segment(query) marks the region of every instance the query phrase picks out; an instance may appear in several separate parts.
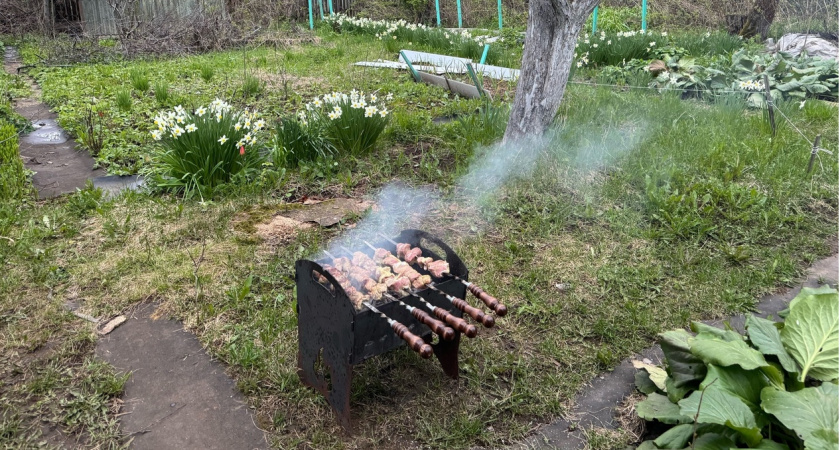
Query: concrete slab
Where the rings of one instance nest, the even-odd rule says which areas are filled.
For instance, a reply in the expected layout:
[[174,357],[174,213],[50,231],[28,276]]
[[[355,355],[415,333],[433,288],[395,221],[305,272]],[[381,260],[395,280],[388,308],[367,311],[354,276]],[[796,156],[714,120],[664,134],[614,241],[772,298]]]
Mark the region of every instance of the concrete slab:
[[[25,77],[33,92],[33,98],[15,99],[14,110],[31,121],[35,130],[21,137],[19,151],[26,168],[33,171],[32,183],[38,193],[39,198],[50,198],[69,193],[75,192],[77,188],[83,188],[88,180],[105,175],[105,171],[101,169],[94,169],[95,161],[88,152],[77,150],[76,144],[58,124],[56,120],[57,116],[43,103],[39,100],[40,90],[31,78]],[[4,68],[7,72],[16,73],[21,64],[14,48],[7,47],[4,56]]]
[[[634,379],[635,371],[630,360],[648,358],[654,364],[661,365],[664,357],[658,345],[644,350],[639,354],[625,360],[611,372],[602,374],[589,383],[575,401],[576,407],[571,414],[539,429],[517,447],[531,449],[580,449],[585,447],[583,430],[593,427],[618,428],[615,418],[615,408],[635,390]],[[797,295],[803,286],[814,287],[826,284],[836,287],[838,283],[838,255],[816,262],[807,272],[807,278],[803,284],[784,293],[766,296],[757,304],[755,315],[763,317],[770,315],[775,317]],[[745,316],[739,315],[728,320],[732,326],[742,332]],[[705,321],[711,325],[721,326],[722,321]]]
[[145,184],[144,178],[138,175],[119,176],[117,175],[110,175],[108,176],[100,176],[92,179],[94,187],[102,189],[107,195],[111,196],[116,195],[120,192],[127,189],[136,191],[142,188]]
[[323,227],[329,227],[334,225],[347,216],[351,214],[361,214],[372,204],[369,202],[346,198],[336,198],[313,204],[301,208],[280,212],[279,215],[285,217],[293,219],[299,222],[313,222]]
[[129,320],[98,341],[96,355],[122,371],[132,373],[125,387],[123,413],[119,418],[122,431],[133,437],[132,448],[140,450],[179,449],[259,449],[268,447],[264,433],[255,426],[244,398],[236,389],[234,381],[225,375],[223,365],[207,356],[197,339],[178,322],[162,318],[154,319],[155,306],[147,303],[128,315]]

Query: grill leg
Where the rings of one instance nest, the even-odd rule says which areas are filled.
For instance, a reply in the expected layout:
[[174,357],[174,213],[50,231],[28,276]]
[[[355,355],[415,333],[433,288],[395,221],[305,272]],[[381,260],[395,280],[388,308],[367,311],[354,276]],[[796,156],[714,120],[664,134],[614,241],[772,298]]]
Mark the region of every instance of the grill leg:
[[[350,389],[352,378],[352,365],[330,360],[328,352],[314,355],[308,352],[298,352],[298,373],[304,384],[313,388],[320,392],[327,400],[336,416],[339,423],[347,432],[351,432],[350,415]],[[320,363],[328,373],[322,374],[314,368]]]
[[[432,345],[433,350],[442,367],[445,374],[454,379],[459,379],[459,369],[458,356],[461,333],[456,330],[454,339],[450,341],[440,339],[438,343]],[[427,344],[431,342],[432,337],[430,335],[425,338]]]

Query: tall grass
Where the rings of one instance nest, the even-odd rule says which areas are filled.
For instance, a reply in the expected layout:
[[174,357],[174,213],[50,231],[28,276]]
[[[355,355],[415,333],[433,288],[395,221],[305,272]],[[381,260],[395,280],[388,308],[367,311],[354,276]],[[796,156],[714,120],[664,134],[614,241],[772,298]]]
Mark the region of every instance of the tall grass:
[[18,133],[15,127],[12,125],[0,120],[0,201],[3,201],[20,198],[28,194],[29,190],[28,185],[29,181],[20,156],[18,146]]
[[154,92],[155,98],[159,105],[164,106],[166,105],[170,97],[169,88],[169,84],[165,81],[159,81],[154,84]]
[[115,102],[117,106],[121,111],[126,112],[130,112],[133,106],[133,101],[131,91],[126,89],[120,89],[115,94]]
[[129,72],[129,76],[131,84],[135,89],[142,93],[146,93],[150,87],[150,83],[148,78],[144,70],[138,68],[134,68]]
[[309,162],[330,157],[335,152],[335,148],[325,134],[325,122],[318,120],[303,122],[291,117],[283,117],[276,126],[272,145],[271,160],[276,167],[296,167],[303,162]]

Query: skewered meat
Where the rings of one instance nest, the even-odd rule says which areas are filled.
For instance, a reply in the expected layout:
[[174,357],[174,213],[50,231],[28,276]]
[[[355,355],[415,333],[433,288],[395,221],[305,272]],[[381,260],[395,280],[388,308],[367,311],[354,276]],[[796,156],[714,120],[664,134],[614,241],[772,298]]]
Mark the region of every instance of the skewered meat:
[[331,274],[341,286],[353,304],[357,309],[361,309],[362,303],[368,299],[368,296],[363,295],[355,289],[347,278],[336,268],[328,266],[324,269]]
[[422,250],[416,247],[412,248],[410,244],[404,243],[400,243],[396,245],[397,257],[405,261],[410,264],[415,262],[416,259],[422,255]]
[[450,269],[448,262],[441,260],[435,260],[429,257],[418,257],[416,263],[432,274],[436,278],[441,278],[444,274],[448,274]]

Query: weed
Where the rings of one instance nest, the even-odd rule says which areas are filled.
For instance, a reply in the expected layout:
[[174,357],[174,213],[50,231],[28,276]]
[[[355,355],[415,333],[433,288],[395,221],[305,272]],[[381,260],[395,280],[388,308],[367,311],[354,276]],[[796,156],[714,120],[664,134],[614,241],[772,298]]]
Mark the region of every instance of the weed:
[[0,201],[22,198],[30,193],[29,186],[29,179],[19,154],[17,129],[12,125],[0,121]]
[[255,97],[262,93],[265,86],[264,82],[258,78],[252,75],[246,75],[243,80],[241,87],[244,97],[247,98]]
[[79,189],[74,193],[67,197],[67,202],[65,207],[68,213],[81,217],[87,216],[90,212],[98,209],[100,205],[104,200],[104,191],[100,188],[96,188],[91,180],[87,180],[84,189]]
[[202,64],[199,69],[200,76],[204,81],[209,83],[213,79],[215,72],[215,70],[213,66],[209,64]]
[[169,84],[165,81],[159,81],[154,84],[154,90],[155,98],[157,102],[160,106],[166,106],[170,97],[169,88]]
[[121,111],[126,112],[130,112],[133,105],[133,101],[131,91],[127,90],[118,90],[115,95],[115,101],[117,106]]
[[94,108],[88,108],[87,114],[83,117],[82,126],[78,133],[79,139],[94,157],[99,155],[104,145],[106,130],[104,122],[105,118],[105,112],[101,110],[94,111]]
[[150,88],[150,83],[145,71],[141,69],[137,68],[132,68],[129,73],[129,77],[132,87],[141,93],[145,94]]

